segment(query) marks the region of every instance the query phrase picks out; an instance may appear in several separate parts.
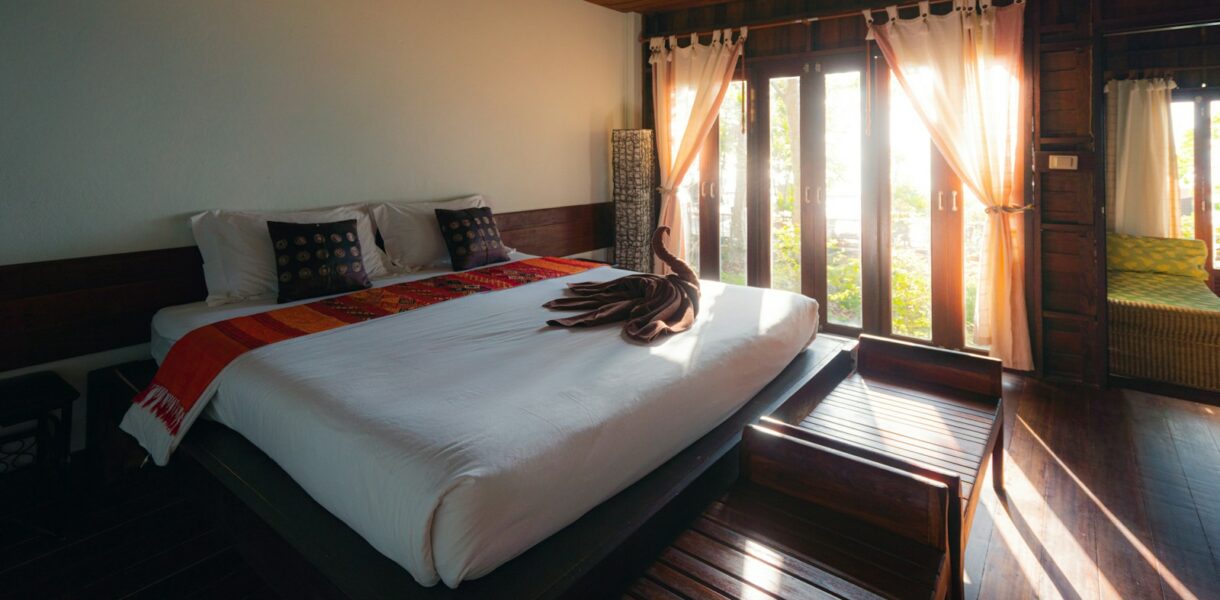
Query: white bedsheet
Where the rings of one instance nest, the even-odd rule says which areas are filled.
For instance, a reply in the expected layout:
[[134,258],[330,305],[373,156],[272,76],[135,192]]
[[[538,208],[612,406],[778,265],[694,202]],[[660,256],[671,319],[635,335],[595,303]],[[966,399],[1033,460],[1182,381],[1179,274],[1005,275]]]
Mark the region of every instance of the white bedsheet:
[[[544,327],[555,314],[540,305],[561,295],[567,282],[610,280],[630,273],[603,267],[586,273],[453,300],[410,312],[274,344],[244,354],[225,370],[208,415],[245,436],[273,459],[317,501],[426,586],[442,581],[450,587],[485,574],[567,525],[673,456],[727,418],[771,380],[810,342],[818,326],[815,301],[789,293],[704,282],[700,314],[692,330],[644,347],[623,340],[618,325],[572,330]],[[264,302],[212,307],[193,305],[163,309],[154,320],[154,352],[160,360],[172,342],[191,329],[217,320],[274,308]],[[380,281],[379,285],[436,274],[419,273]]]

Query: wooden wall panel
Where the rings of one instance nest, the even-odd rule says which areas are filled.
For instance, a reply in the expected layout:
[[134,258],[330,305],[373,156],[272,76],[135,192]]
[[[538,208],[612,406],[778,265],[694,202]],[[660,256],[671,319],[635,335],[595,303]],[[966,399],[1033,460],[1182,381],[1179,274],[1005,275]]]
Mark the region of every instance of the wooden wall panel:
[[1104,39],[1105,79],[1147,76],[1172,76],[1182,89],[1200,88],[1205,84],[1213,86],[1220,82],[1220,25],[1180,30],[1160,31],[1111,37]]
[[1065,143],[1087,141],[1093,136],[1091,99],[1092,94],[1091,51],[1087,46],[1046,49],[1040,53],[1039,68],[1039,100],[1040,136],[1043,143]]
[[1039,175],[1041,208],[1044,222],[1051,223],[1071,223],[1085,225],[1093,225],[1094,217],[1093,207],[1089,201],[1093,196],[1093,184],[1094,174],[1090,171],[1041,171]]
[[[1095,219],[1094,200],[1095,158],[1093,152],[1059,151],[1040,151],[1035,153],[1035,169],[1038,175],[1036,190],[1037,202],[1041,210],[1041,215],[1043,223],[1092,225]],[[1048,163],[1051,155],[1076,157],[1078,165],[1076,170],[1049,170]]]
[[1098,375],[1091,366],[1095,361],[1094,353],[1100,349],[1092,341],[1096,336],[1093,319],[1063,315],[1045,315],[1044,320],[1044,375],[1049,378],[1090,383],[1099,383]]
[[[1101,383],[1104,366],[1104,340],[1097,338],[1104,321],[1104,272],[1098,268],[1101,218],[1097,182],[1100,110],[1097,99],[1094,6],[1089,0],[1042,0],[1030,3],[1036,25],[1030,33],[1036,65],[1034,71],[1036,143],[1034,149],[1036,220],[1034,241],[1036,302],[1034,319],[1041,360],[1040,371],[1045,377],[1088,383]],[[1050,154],[1076,156],[1079,166],[1074,171],[1048,169]]]
[[1038,31],[1044,40],[1052,41],[1058,39],[1083,39],[1089,35],[1091,8],[1088,0],[1037,0],[1039,5],[1039,12],[1037,17]]
[[1099,303],[1099,289],[1087,283],[1096,278],[1098,268],[1094,237],[1090,231],[1074,228],[1059,230],[1043,229],[1042,238],[1043,308],[1047,311],[1070,313],[1085,316],[1096,316]]

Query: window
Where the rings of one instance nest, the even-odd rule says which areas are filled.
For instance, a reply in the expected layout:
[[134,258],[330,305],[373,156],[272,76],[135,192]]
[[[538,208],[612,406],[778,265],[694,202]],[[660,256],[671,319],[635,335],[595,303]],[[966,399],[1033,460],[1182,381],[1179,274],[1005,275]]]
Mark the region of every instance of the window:
[[717,134],[718,146],[717,181],[711,184],[708,190],[718,209],[719,241],[719,277],[722,282],[746,285],[747,153],[746,130],[743,123],[745,102],[745,85],[739,80],[731,83],[719,113]]
[[892,77],[888,86],[892,92],[889,97],[890,201],[890,232],[891,332],[902,336],[930,340],[932,336],[932,262],[931,258],[932,212],[931,192],[932,142],[910,102]]
[[771,287],[801,293],[801,257],[800,204],[797,200],[797,190],[801,188],[800,174],[801,168],[800,77],[774,77],[769,80],[769,116],[770,164],[769,168],[771,225],[770,230]]
[[825,123],[823,137],[825,148],[825,220],[828,320],[832,323],[861,328],[863,322],[862,289],[862,231],[861,227],[862,161],[861,143],[862,131],[862,73],[858,70],[825,74]]
[[1220,92],[1209,89],[1195,90],[1176,90],[1171,110],[1171,116],[1177,167],[1176,174],[1179,199],[1179,237],[1200,239],[1208,245],[1210,252],[1208,264],[1213,276],[1211,284],[1213,290],[1218,290],[1215,274],[1220,268],[1220,187],[1217,183],[1220,178]]

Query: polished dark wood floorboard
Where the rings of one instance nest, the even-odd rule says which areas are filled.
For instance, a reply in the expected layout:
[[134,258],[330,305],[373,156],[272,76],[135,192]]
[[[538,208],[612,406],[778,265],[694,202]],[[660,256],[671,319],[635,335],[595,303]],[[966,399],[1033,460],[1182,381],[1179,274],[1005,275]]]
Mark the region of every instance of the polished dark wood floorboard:
[[[966,598],[971,599],[1220,598],[1220,408],[1130,390],[1098,390],[1050,384],[1015,376],[1005,376],[1006,496],[999,499],[989,481],[985,483],[966,553]],[[697,598],[710,590],[710,597],[783,598],[777,585],[803,575],[785,566],[801,566],[803,561],[774,562],[748,572],[742,569],[758,560],[754,555],[721,565],[713,561],[678,562],[701,553],[680,551],[680,540],[624,594],[633,598]],[[676,587],[674,583],[702,582],[699,587]],[[754,539],[753,548],[766,548],[766,543]]]
[[966,554],[967,597],[989,599],[1020,598],[1220,598],[1220,408],[1136,391],[1115,389],[1100,391],[1052,384],[1010,376],[1005,381],[1007,448],[1005,475],[1006,498],[1000,499],[987,484]]
[[[966,554],[967,598],[1220,598],[1220,408],[1135,391],[1076,388],[1010,376],[1005,381],[1007,449],[1005,499],[1000,499],[986,483]],[[63,506],[28,507],[29,489],[0,477],[0,598],[82,597],[182,597],[267,598],[275,596],[240,559],[231,545],[184,497],[170,471],[148,468],[132,481],[97,491],[70,493]],[[681,596],[680,590],[661,590]]]
[[90,491],[74,476],[64,494],[39,493],[39,501],[32,501],[31,486],[23,482],[0,477],[0,598],[273,598],[277,597],[240,558],[224,533],[214,528],[207,516],[184,496],[172,470],[146,468],[129,481]]

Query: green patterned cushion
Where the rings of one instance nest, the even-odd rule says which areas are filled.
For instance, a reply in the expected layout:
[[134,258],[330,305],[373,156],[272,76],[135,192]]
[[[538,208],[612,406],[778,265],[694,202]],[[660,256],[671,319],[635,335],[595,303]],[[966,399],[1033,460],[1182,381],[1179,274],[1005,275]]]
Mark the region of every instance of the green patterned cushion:
[[1109,270],[1157,273],[1187,277],[1203,281],[1207,280],[1208,274],[1204,267],[1207,255],[1207,247],[1205,242],[1192,239],[1174,239],[1146,237],[1109,233],[1107,237],[1107,265]]
[[1205,284],[1185,277],[1151,273],[1113,270],[1108,272],[1108,296],[1110,300],[1120,300],[1148,304],[1166,305],[1210,311],[1220,311],[1220,296],[1215,295]]

